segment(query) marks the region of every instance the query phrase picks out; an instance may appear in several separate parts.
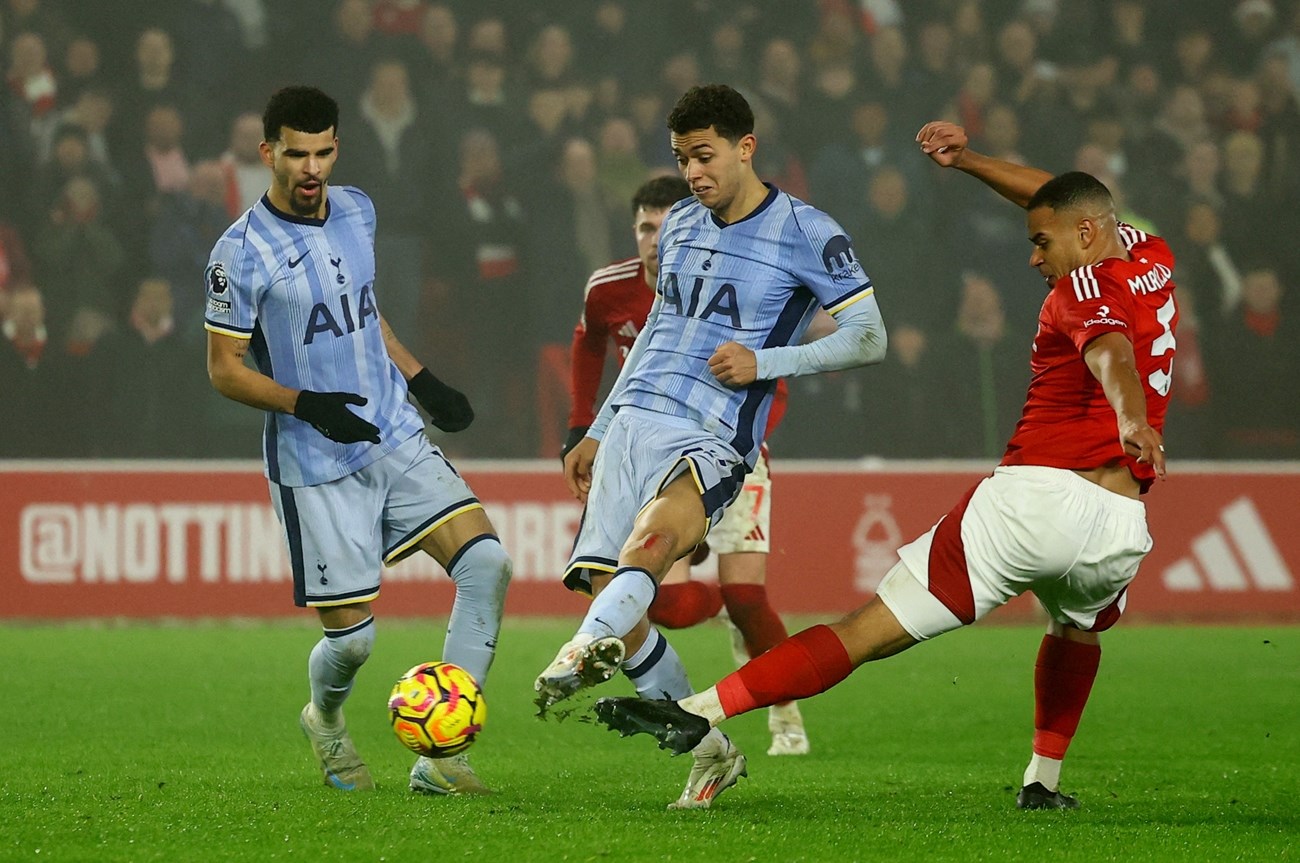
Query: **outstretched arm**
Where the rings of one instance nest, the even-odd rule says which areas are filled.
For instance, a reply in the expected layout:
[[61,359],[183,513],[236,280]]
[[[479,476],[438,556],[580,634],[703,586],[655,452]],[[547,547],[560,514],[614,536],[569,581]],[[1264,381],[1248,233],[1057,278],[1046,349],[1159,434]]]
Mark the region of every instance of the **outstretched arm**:
[[945,121],[933,121],[922,127],[915,139],[921,145],[921,150],[940,166],[956,168],[977,178],[1008,200],[1023,208],[1043,184],[1052,179],[1052,175],[1042,170],[990,157],[967,148],[968,138],[963,127]]

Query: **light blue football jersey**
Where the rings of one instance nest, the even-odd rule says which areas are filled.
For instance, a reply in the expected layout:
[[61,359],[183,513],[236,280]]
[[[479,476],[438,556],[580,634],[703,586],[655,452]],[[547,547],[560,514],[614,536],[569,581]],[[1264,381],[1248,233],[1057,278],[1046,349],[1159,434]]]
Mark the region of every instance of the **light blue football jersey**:
[[734,390],[715,380],[707,361],[724,342],[735,341],[753,350],[798,344],[819,305],[832,314],[873,293],[872,283],[857,259],[848,235],[830,216],[768,184],[768,196],[751,215],[727,225],[692,197],[677,203],[664,219],[660,235],[657,316],[640,338],[647,340],[641,357],[610,404],[614,410],[630,406],[686,419],[728,442],[752,469],[761,446],[776,380],[761,380]]
[[358,393],[368,399],[367,405],[348,408],[380,429],[380,443],[338,444],[292,415],[267,412],[263,444],[266,472],[271,481],[288,486],[310,486],[332,481],[365,467],[424,429],[422,419],[407,399],[407,385],[384,345],[375,292],[375,208],[363,191],[347,186],[330,186],[324,219],[305,218],[277,210],[265,196],[226,230],[213,249],[205,275],[207,298],[205,329],[250,341],[250,352],[259,371],[289,388]]

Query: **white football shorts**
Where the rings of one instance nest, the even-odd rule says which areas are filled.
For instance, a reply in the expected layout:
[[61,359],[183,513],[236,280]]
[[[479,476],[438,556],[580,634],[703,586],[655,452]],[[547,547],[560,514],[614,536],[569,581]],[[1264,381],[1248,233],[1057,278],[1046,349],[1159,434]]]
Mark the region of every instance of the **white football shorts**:
[[384,457],[343,478],[315,486],[292,487],[269,483],[273,506],[285,531],[294,583],[294,601],[297,606],[330,606],[370,601],[379,596],[381,564],[389,566],[417,551],[419,541],[455,517],[482,506],[442,452],[419,432]]
[[668,484],[686,472],[691,475],[703,501],[707,520],[705,532],[717,524],[725,508],[737,497],[748,467],[736,451],[722,440],[687,421],[626,406],[615,415],[600,444],[592,474],[592,485],[563,581],[569,589],[590,594],[590,570],[608,573],[616,572],[619,553],[632,532],[637,516]]
[[1126,589],[1152,545],[1142,502],[1108,491],[1066,469],[1020,465],[1000,467],[970,490],[964,499],[926,534],[898,550],[902,566],[895,567],[880,585],[878,595],[913,637],[924,640],[971,623],[1025,591],[1032,591],[1055,622],[1097,632],[1112,627],[1124,609]]
[[726,508],[721,519],[708,535],[709,548],[716,554],[727,554],[741,552],[767,553],[770,548],[771,483],[770,479],[767,448],[763,446],[753,470],[747,475],[737,498]]

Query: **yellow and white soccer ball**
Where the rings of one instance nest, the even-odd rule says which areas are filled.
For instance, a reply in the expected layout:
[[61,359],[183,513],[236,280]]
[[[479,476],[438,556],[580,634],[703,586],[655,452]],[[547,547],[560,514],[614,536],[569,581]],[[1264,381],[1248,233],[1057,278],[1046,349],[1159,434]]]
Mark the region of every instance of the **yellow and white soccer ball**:
[[484,726],[487,708],[481,689],[472,675],[458,666],[444,662],[425,662],[415,666],[402,675],[393,688],[388,701],[391,723],[397,737],[407,748],[419,754],[436,758],[446,757],[465,751],[474,741]]

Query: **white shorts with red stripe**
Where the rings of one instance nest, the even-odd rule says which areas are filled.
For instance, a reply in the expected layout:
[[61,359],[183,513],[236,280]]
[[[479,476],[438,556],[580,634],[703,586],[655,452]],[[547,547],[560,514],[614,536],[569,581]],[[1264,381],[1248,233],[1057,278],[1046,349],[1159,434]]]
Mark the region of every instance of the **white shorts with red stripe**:
[[727,507],[718,523],[708,535],[709,546],[717,554],[727,554],[739,552],[768,553],[770,546],[770,528],[771,484],[768,467],[767,446],[760,447],[760,453],[754,469],[747,474],[738,497]]
[[974,622],[1021,593],[1032,591],[1055,622],[1098,632],[1113,625],[1124,609],[1126,589],[1152,545],[1142,502],[1106,490],[1066,469],[1023,465],[998,467],[991,476],[980,481],[959,504],[926,534],[899,549],[900,562],[881,584],[877,594],[908,632],[921,641]]

